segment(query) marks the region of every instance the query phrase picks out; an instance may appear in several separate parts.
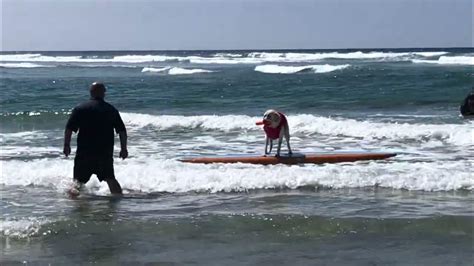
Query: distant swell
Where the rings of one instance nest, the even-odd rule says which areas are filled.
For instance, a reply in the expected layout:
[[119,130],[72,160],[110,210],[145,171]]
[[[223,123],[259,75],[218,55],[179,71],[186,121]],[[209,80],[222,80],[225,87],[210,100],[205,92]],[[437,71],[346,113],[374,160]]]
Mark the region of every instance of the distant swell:
[[270,65],[261,65],[255,67],[255,71],[264,73],[275,74],[291,74],[303,72],[326,73],[350,67],[348,64],[344,65],[330,65],[326,64],[324,65],[318,65],[296,66],[292,66]]
[[336,52],[317,52],[313,53],[293,52],[280,53],[272,52],[229,53],[218,53],[207,56],[195,55],[180,56],[176,55],[159,54],[137,55],[93,56],[81,56],[69,55],[57,56],[38,54],[6,54],[0,55],[1,62],[38,62],[61,63],[125,63],[130,64],[160,62],[189,62],[195,64],[260,64],[268,62],[279,63],[290,63],[313,62],[329,59],[356,60],[375,60],[382,61],[386,60],[401,61],[406,61],[412,59],[420,60],[428,58],[437,57],[448,54],[448,52],[441,51],[431,52],[380,52],[378,51],[368,52],[357,51],[344,53]]
[[443,55],[448,53],[446,52],[363,52],[359,51],[357,52],[341,53],[337,52],[323,53],[280,53],[258,52],[250,53],[248,57],[262,60],[268,62],[295,62],[314,61],[328,59],[363,60],[373,60],[394,59],[405,60],[405,58],[416,57],[430,57]]

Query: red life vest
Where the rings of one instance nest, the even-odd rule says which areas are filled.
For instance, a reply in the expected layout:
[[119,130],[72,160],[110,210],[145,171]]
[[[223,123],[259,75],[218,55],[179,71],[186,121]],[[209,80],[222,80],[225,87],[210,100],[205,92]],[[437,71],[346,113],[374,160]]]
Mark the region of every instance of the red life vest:
[[263,128],[265,132],[267,137],[273,140],[276,139],[278,139],[280,136],[280,132],[283,126],[284,126],[288,127],[288,123],[286,117],[283,113],[278,112],[278,113],[280,116],[280,121],[279,125],[275,128],[273,128],[267,125],[264,125],[264,128]]

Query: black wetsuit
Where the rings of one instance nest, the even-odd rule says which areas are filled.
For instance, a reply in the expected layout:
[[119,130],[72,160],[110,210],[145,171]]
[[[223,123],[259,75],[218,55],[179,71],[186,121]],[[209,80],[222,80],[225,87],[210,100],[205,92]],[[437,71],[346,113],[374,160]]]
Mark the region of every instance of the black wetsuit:
[[115,178],[113,164],[114,129],[117,133],[127,131],[124,124],[117,109],[102,99],[92,99],[75,107],[67,123],[66,128],[76,132],[79,130],[77,141],[77,148],[74,167],[74,179],[82,183],[86,183],[92,174],[96,174],[100,181]]
[[474,91],[473,91],[468,94],[468,95],[464,100],[461,106],[460,107],[460,111],[463,116],[474,116],[474,109],[471,104],[471,106],[469,106],[469,99],[471,102],[474,101]]

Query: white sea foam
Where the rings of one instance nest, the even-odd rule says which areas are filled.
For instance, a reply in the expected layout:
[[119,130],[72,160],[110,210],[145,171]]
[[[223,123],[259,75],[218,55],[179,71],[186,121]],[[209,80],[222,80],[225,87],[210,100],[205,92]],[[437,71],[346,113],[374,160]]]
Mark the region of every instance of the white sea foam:
[[347,64],[343,65],[332,65],[326,64],[324,65],[316,65],[296,66],[292,66],[270,65],[261,65],[255,67],[255,71],[264,73],[277,74],[291,74],[300,72],[311,71],[315,73],[325,73],[343,69],[351,66]]
[[0,57],[2,62],[29,62],[74,63],[127,63],[134,64],[139,63],[172,61],[187,62],[198,64],[260,64],[266,62],[284,62],[288,63],[295,62],[313,62],[326,59],[366,60],[383,60],[387,59],[400,60],[407,60],[407,58],[416,59],[416,57],[433,57],[448,54],[444,51],[434,52],[366,52],[358,51],[345,53],[335,52],[303,53],[288,52],[286,53],[260,52],[254,52],[246,54],[232,54],[218,53],[211,56],[197,56],[193,55],[189,56],[159,55],[125,55],[110,57],[111,58],[101,57],[65,56],[54,56],[38,54],[5,54]]
[[420,56],[425,57],[439,56],[442,55],[447,54],[447,52],[363,52],[359,51],[357,52],[341,53],[337,52],[323,53],[279,53],[259,52],[251,53],[248,55],[250,58],[254,58],[265,61],[278,62],[297,62],[314,61],[328,59],[362,59],[360,60],[369,59],[389,59],[398,58],[402,59],[408,57]]
[[357,137],[367,139],[380,139],[387,138],[397,140],[419,140],[423,141],[435,139],[440,140],[457,145],[472,145],[468,137],[472,130],[472,126],[461,124],[421,124],[395,123],[386,123],[367,121],[361,121],[350,119],[336,119],[321,117],[316,117],[312,115],[298,115],[293,118],[292,125],[300,131],[309,133],[314,132],[325,135],[341,135]]
[[242,57],[244,58],[236,58],[220,57],[216,57],[212,58],[202,57],[191,56],[186,59],[188,59],[190,63],[199,64],[259,64],[265,62],[265,60],[261,60],[254,58]]
[[47,65],[42,65],[38,64],[23,62],[25,63],[0,63],[0,68],[37,68],[52,67]]
[[1,61],[6,62],[109,62],[110,60],[94,58],[83,58],[79,56],[47,56],[39,54],[10,54],[12,55],[6,54],[8,55],[1,55]]
[[[426,144],[430,142],[446,145],[470,146],[474,144],[472,137],[473,133],[472,124],[416,124],[389,122],[360,121],[351,119],[332,118],[301,114],[299,115],[289,115],[288,119],[292,134],[299,134],[308,136],[315,135],[346,137],[372,141],[389,140],[400,142],[406,141]],[[191,116],[157,115],[127,113],[123,113],[122,117],[128,128],[135,131],[147,128],[151,128],[156,131],[164,131],[178,129],[223,131],[221,132],[260,132],[260,128],[256,126],[254,122],[262,118],[242,115],[227,115],[223,116],[211,115]],[[50,139],[52,134],[57,134],[61,132],[33,131],[14,133],[0,133],[0,141],[3,145],[20,140],[25,144]]]
[[188,69],[176,67],[174,67],[170,69],[168,73],[170,75],[183,75],[201,73],[209,73],[214,72],[210,70],[200,69]]
[[244,115],[226,115],[222,116],[212,115],[190,116],[164,115],[157,116],[146,114],[124,113],[122,116],[124,122],[132,127],[152,127],[158,130],[166,130],[174,128],[187,128],[194,129],[198,128],[228,131],[236,129],[255,129],[255,122],[258,118]]
[[217,53],[213,56],[218,57],[227,57],[236,58],[244,56],[242,54],[230,53]]
[[[474,145],[472,139],[473,131],[473,123],[453,124],[420,124],[393,122],[377,122],[369,120],[357,120],[353,119],[324,117],[310,114],[287,115],[292,134],[337,136],[344,136],[370,140],[387,139],[398,141],[407,140],[421,142],[426,142],[431,140],[448,144],[464,146]],[[261,131],[260,127],[255,126],[255,122],[262,118],[258,116],[236,115],[204,115],[192,116],[170,115],[156,115],[133,113],[121,113],[126,126],[132,130],[139,130],[145,128],[152,128],[157,131],[164,131],[176,129],[207,130],[227,132],[236,131],[250,132],[255,131]],[[53,132],[47,131],[28,131],[13,133],[0,133],[0,143],[4,144],[9,141],[19,140],[26,141],[45,140],[51,137],[51,134],[62,133],[58,130]]]
[[48,133],[43,131],[21,131],[23,132],[5,133],[0,133],[0,143],[5,146],[5,142],[21,139],[26,144],[34,140],[45,140],[49,138]]
[[[292,188],[307,186],[336,188],[378,186],[399,189],[442,191],[461,189],[474,190],[474,180],[471,169],[473,161],[466,156],[474,144],[472,124],[411,124],[387,123],[338,118],[321,117],[307,114],[287,115],[293,137],[293,147],[302,152],[311,151],[297,148],[300,142],[308,143],[315,147],[322,147],[321,139],[331,143],[341,142],[346,147],[355,141],[355,148],[368,144],[370,149],[389,149],[395,145],[407,153],[385,161],[319,165],[291,166],[264,166],[239,164],[231,165],[197,165],[178,162],[175,158],[188,154],[205,151],[215,146],[214,153],[220,154],[240,152],[255,152],[255,144],[261,137],[261,128],[254,125],[260,117],[240,115],[173,116],[169,115],[158,116],[145,114],[123,113],[122,117],[132,136],[136,136],[130,143],[131,159],[115,161],[117,177],[125,189],[147,192],[230,191],[244,191],[253,189]],[[22,186],[36,185],[53,188],[62,193],[70,182],[72,175],[73,160],[60,157],[60,147],[45,146],[29,148],[35,153],[47,153],[54,157],[24,160],[12,159],[0,161],[1,185]],[[61,132],[32,131],[16,133],[1,133],[3,146],[7,141],[5,156],[23,152],[27,141],[37,143],[48,139],[52,133],[60,136]],[[189,132],[195,132],[194,137],[175,140],[166,139],[157,141],[149,136],[150,132],[156,132],[156,137],[161,135],[160,131],[172,130],[182,128]],[[87,187],[93,194],[108,194],[107,186],[93,178]],[[227,140],[217,137],[226,133],[242,132],[232,140],[232,146]],[[214,134],[208,135],[209,129]],[[447,149],[453,152],[442,152]],[[140,137],[140,132],[146,133]]]
[[[288,120],[292,132],[294,133],[345,136],[367,139],[419,140],[418,141],[436,140],[454,144],[455,145],[474,145],[471,140],[472,128],[472,124],[428,124],[386,123],[367,121],[360,121],[352,119],[338,119],[305,114],[289,115]],[[189,128],[193,129],[197,128],[217,130],[226,132],[234,130],[258,130],[254,122],[261,118],[242,115],[231,115],[219,116],[213,115],[191,116],[178,116],[168,115],[158,116],[143,114],[125,113],[122,117],[129,127],[140,128],[152,126],[158,130],[166,130],[174,128]]]
[[202,69],[189,69],[176,67],[172,67],[168,66],[168,67],[159,68],[147,67],[143,68],[142,71],[143,72],[162,73],[166,73],[170,75],[185,75],[201,73],[209,73],[214,72],[214,71]]
[[115,62],[139,63],[150,62],[159,62],[172,61],[176,61],[185,60],[184,58],[180,57],[171,56],[159,55],[142,55],[144,56],[138,55],[126,55],[124,56],[115,56],[112,60]]
[[148,72],[157,73],[166,71],[170,69],[170,67],[157,68],[149,67],[144,67],[141,72]]
[[436,64],[445,65],[474,65],[474,57],[472,56],[441,56],[439,59],[435,60],[430,60],[412,59],[412,62],[415,63]]
[[350,67],[350,65],[349,64],[341,65],[330,65],[326,64],[324,65],[319,65],[314,67],[315,73],[323,73],[332,72],[338,70],[344,69]]
[[1,61],[6,62],[37,62],[78,63],[136,63],[155,62],[176,61],[180,61],[187,60],[186,57],[182,57],[159,55],[133,55],[115,56],[111,58],[86,57],[78,56],[50,56],[38,54],[8,54],[6,55],[1,55]]
[[32,59],[41,57],[42,55],[38,53],[36,54],[4,54],[0,55],[0,61],[12,61],[16,62],[21,61],[28,61]]
[[[474,190],[474,182],[467,163],[462,161],[441,163],[435,162],[383,161],[337,164],[294,166],[277,165],[269,166],[238,164],[223,164],[205,165],[181,163],[173,159],[161,159],[148,156],[115,162],[116,174],[117,178],[125,189],[146,192],[184,192],[195,191],[199,192],[244,191],[255,189],[294,188],[310,186],[331,188],[382,187],[400,189],[438,191],[446,191],[460,189]],[[0,184],[5,185],[25,186],[34,185],[55,188],[60,192],[64,190],[64,184],[71,181],[72,175],[73,160],[53,159],[43,159],[26,162],[22,161],[3,161],[3,177]],[[94,177],[87,185],[88,189],[94,193],[101,194],[108,194],[107,184],[99,183]]]
[[255,67],[255,71],[264,73],[279,74],[290,74],[311,70],[313,69],[314,65],[302,66],[290,66],[270,65],[260,65]]
[[27,219],[13,220],[0,220],[0,234],[6,236],[10,238],[25,238],[37,235],[42,226],[47,223],[50,223],[51,221],[45,218],[37,218],[31,217]]
[[413,54],[425,57],[434,57],[444,55],[449,53],[447,52],[414,52]]

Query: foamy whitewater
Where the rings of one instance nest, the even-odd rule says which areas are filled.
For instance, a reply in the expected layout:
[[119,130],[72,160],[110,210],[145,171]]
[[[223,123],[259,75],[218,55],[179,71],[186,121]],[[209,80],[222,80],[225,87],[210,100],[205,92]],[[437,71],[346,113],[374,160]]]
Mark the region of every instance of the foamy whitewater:
[[[381,265],[471,265],[473,252],[474,150],[474,120],[461,118],[458,107],[473,85],[473,49],[447,49],[243,51],[174,51],[2,53],[0,63],[0,122],[0,180],[2,216],[0,222],[1,264],[147,264],[261,264],[336,265],[340,264]],[[129,134],[129,159],[118,159],[118,138],[115,147],[115,175],[125,191],[122,198],[111,197],[106,183],[101,183],[93,176],[77,199],[70,199],[65,192],[72,184],[74,153],[67,159],[62,154],[64,127],[73,107],[88,98],[88,85],[98,79],[107,85],[107,100],[119,109]],[[270,107],[285,112],[289,121],[292,150],[299,153],[362,152],[390,152],[398,155],[387,160],[315,165],[284,165],[212,164],[206,165],[183,163],[178,159],[199,156],[259,155],[264,153],[264,132],[256,123]]]
[[146,67],[142,69],[142,72],[161,73],[163,73],[171,75],[181,75],[201,73],[209,73],[213,72],[213,71],[202,69],[187,69],[176,67],[168,67],[158,68]]
[[[445,51],[427,52],[365,52],[358,51],[354,52],[330,52],[302,53],[286,52],[282,53],[268,52],[246,52],[235,54],[211,53],[205,56],[189,55],[181,55],[178,53],[174,55],[158,55],[146,54],[140,55],[136,54],[132,55],[113,55],[100,57],[95,55],[69,56],[61,55],[27,54],[2,54],[0,60],[3,63],[20,62],[25,62],[61,63],[127,63],[134,64],[160,62],[188,62],[194,64],[260,64],[268,62],[292,63],[313,62],[332,59],[345,60],[390,61],[398,61],[402,62],[406,61],[436,63],[439,64],[463,64],[472,65],[473,55],[469,54],[461,56],[454,56]],[[27,68],[27,63],[22,65]]]

